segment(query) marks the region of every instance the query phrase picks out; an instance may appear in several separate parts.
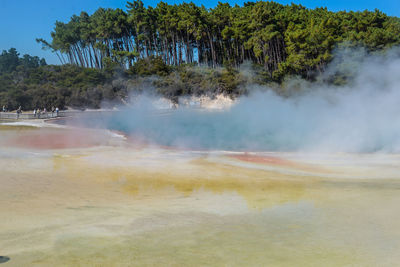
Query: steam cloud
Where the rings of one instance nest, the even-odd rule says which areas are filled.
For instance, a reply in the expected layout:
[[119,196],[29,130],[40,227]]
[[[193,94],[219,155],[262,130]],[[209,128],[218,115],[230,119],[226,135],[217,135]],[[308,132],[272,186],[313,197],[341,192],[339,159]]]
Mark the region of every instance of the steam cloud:
[[298,95],[287,98],[279,96],[272,91],[258,86],[248,85],[250,95],[239,99],[231,108],[223,111],[207,111],[181,107],[166,115],[155,115],[151,99],[143,97],[139,104],[114,115],[107,122],[107,127],[124,131],[136,137],[142,137],[157,144],[199,149],[254,151],[288,151],[345,152],[365,153],[372,152],[400,152],[400,58],[396,49],[383,55],[366,57],[362,50],[345,50],[339,54],[325,73],[321,80],[338,71],[354,73],[354,80],[347,86],[330,86],[322,82],[312,83],[302,82]]

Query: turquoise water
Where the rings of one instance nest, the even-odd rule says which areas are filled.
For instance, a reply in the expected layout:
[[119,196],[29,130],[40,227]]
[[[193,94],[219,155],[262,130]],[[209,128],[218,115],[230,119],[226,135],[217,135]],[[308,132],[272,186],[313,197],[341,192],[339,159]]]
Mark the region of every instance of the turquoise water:
[[368,153],[375,152],[396,153],[400,152],[400,107],[396,99],[390,94],[384,92],[368,95],[368,101],[360,101],[359,93],[352,95],[344,95],[337,93],[332,96],[311,95],[288,99],[282,98],[272,94],[256,94],[251,97],[239,99],[231,108],[224,110],[216,110],[194,109],[182,107],[175,110],[158,110],[144,100],[131,107],[126,107],[120,111],[107,113],[87,112],[82,118],[70,123],[78,123],[86,127],[98,127],[125,132],[127,135],[159,145],[193,149],[248,151],[292,151]]
[[154,112],[142,112],[135,110],[116,112],[106,115],[87,114],[83,117],[79,119],[70,119],[67,121],[61,121],[58,123],[89,127],[102,128],[123,132],[132,137],[152,143],[156,145],[168,146],[191,149],[244,151],[248,150],[257,151],[272,151],[293,150],[297,150],[300,136],[287,134],[287,137],[281,134],[270,130],[270,125],[264,125],[252,126],[254,122],[245,118],[236,116],[230,112],[223,112],[217,111],[211,112],[186,109],[188,110],[177,110],[166,113]]
[[[244,114],[242,116],[232,112],[210,111],[184,109],[173,111],[167,114],[159,114],[153,113],[152,115],[134,112],[128,113],[123,112],[114,114],[107,122],[107,129],[122,131],[137,138],[141,138],[154,143],[161,145],[192,149],[231,150],[240,151],[247,150],[258,151],[295,150],[299,148],[299,143],[306,138],[299,133],[284,132],[274,130],[268,122],[268,116],[261,120],[253,121]],[[275,125],[276,130],[280,125]]]

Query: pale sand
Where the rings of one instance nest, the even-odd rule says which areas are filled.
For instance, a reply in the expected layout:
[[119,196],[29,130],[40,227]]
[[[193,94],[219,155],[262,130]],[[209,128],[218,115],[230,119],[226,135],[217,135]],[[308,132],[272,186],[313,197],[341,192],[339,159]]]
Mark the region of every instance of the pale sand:
[[[108,132],[84,130],[78,134],[75,130],[0,126],[0,255],[11,258],[3,266],[396,266],[400,260],[400,157],[396,155],[317,155],[289,153],[243,154],[219,152],[195,152],[128,144],[126,140]],[[43,135],[49,143],[43,144]]]

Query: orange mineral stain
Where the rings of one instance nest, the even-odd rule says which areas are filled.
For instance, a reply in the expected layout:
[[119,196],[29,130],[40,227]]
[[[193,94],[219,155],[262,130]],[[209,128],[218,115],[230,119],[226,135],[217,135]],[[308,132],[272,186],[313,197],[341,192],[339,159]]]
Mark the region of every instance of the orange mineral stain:
[[246,162],[265,165],[287,168],[310,172],[316,172],[329,173],[330,171],[324,168],[319,167],[311,164],[307,164],[277,157],[273,156],[258,155],[246,153],[238,154],[234,155],[230,154],[225,156],[235,159]]
[[57,130],[51,131],[43,131],[39,130],[34,132],[24,133],[10,138],[6,145],[13,147],[18,147],[38,149],[57,149],[80,148],[88,148],[108,143],[107,142],[107,137],[103,134],[96,134],[92,131],[80,130],[65,130],[61,131]]

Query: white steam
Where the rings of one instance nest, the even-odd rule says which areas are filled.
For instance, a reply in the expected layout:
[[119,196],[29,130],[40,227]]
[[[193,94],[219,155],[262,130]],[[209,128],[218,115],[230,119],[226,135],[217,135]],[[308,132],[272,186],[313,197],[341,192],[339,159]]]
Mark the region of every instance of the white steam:
[[[166,114],[156,115],[149,99],[144,98],[133,108],[128,108],[112,117],[108,122],[108,127],[128,132],[134,136],[144,138],[158,144],[194,148],[234,150],[291,151],[357,152],[400,152],[400,58],[395,50],[380,56],[365,57],[365,53],[349,51],[342,53],[324,75],[328,75],[338,71],[351,72],[356,76],[351,85],[339,87],[327,85],[321,82],[311,83],[304,82],[300,95],[284,98],[277,95],[271,90],[254,86],[248,88],[252,92],[249,96],[240,98],[231,108],[221,111],[200,110],[181,107]],[[352,58],[352,54],[357,56],[357,61]]]

